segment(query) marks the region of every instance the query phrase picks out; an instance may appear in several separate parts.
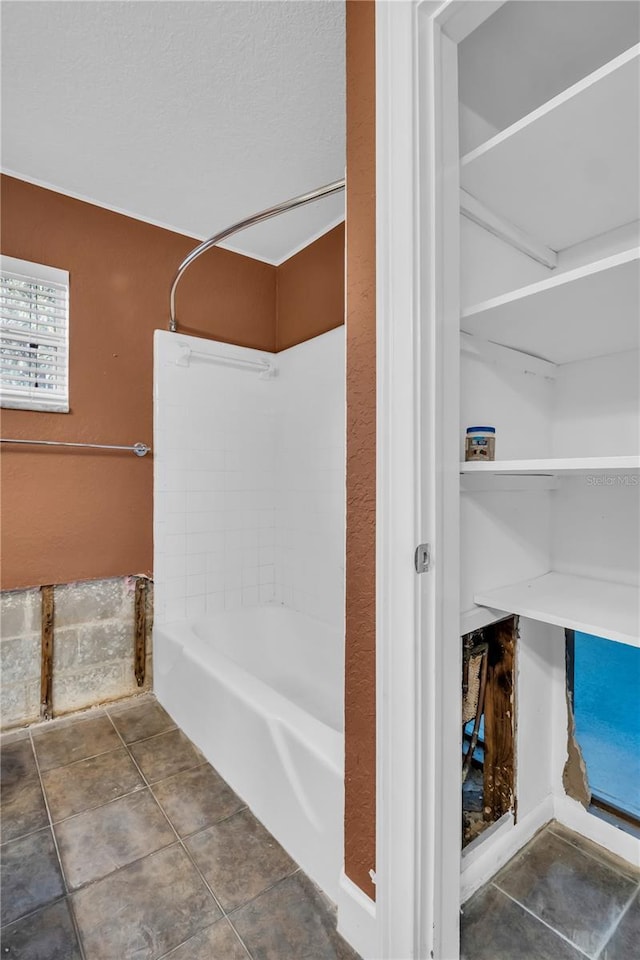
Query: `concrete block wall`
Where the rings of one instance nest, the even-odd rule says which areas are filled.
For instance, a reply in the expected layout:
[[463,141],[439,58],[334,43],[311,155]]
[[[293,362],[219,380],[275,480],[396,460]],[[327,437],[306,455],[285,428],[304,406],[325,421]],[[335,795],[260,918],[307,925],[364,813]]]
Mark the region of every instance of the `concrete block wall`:
[[[147,591],[147,661],[144,687],[138,687],[134,672],[134,615],[135,577],[125,577],[55,586],[54,592],[53,712],[55,716],[114,700],[151,688],[152,678],[151,632],[153,616],[153,590],[150,582]],[[0,726],[4,729],[38,720],[40,715],[41,623],[41,592],[36,589],[3,592],[0,597]]]

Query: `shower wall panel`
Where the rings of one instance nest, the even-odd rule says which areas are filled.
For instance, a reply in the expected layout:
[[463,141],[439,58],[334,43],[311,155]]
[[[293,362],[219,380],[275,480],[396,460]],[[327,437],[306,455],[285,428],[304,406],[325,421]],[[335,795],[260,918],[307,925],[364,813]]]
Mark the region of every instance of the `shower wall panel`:
[[344,621],[345,480],[345,329],[342,327],[278,354],[280,407],[278,418],[276,492],[276,600],[342,630]]
[[257,360],[270,359],[272,354],[156,331],[155,339],[154,400],[155,496],[154,539],[154,568],[158,586],[156,616],[164,622],[245,606],[249,607],[273,600],[275,593],[275,439],[277,398],[275,381],[262,379],[253,370],[194,359],[187,367],[179,365],[179,344],[186,344],[206,354]]
[[[276,355],[215,342],[157,331],[155,337],[154,400],[154,561],[157,622],[197,617],[226,610],[278,602],[341,628],[344,608],[344,328],[340,328]],[[270,360],[277,368],[277,376],[265,379],[254,369],[210,361],[215,355],[238,360]],[[209,361],[194,358],[187,367],[179,364],[182,344],[209,356]]]

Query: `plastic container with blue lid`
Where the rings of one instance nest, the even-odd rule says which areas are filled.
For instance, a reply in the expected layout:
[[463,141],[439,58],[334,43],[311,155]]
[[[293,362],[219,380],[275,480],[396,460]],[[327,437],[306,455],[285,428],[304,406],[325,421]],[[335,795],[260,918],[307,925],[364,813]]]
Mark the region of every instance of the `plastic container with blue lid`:
[[469,426],[466,431],[465,456],[466,461],[480,460],[491,461],[495,460],[495,427],[489,426]]

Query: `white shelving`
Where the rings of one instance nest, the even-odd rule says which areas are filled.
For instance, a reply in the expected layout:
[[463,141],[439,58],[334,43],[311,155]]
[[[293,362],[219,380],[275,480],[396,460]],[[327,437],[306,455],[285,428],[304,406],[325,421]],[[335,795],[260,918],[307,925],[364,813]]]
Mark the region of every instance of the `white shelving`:
[[485,462],[477,461],[461,462],[460,467],[460,474],[492,476],[519,475],[563,475],[636,473],[640,471],[640,456],[613,456],[607,457],[558,458],[509,460]]
[[481,606],[516,614],[532,619],[640,647],[640,593],[635,586],[551,572],[541,577],[492,590],[478,592],[473,599]]
[[492,210],[557,251],[611,230],[640,217],[640,153],[637,133],[640,93],[638,78],[640,51],[639,44],[629,50],[468,154],[461,160],[461,187]]
[[559,364],[636,349],[640,346],[640,249],[634,248],[577,268],[573,269],[465,309],[462,314],[461,327],[464,332]]

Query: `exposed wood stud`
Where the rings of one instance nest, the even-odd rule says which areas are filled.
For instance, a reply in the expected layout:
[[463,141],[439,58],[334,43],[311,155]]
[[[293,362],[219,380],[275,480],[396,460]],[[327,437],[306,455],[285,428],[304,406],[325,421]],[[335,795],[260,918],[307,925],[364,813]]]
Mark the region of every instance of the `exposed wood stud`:
[[54,587],[51,585],[41,586],[41,679],[40,716],[42,720],[51,719],[53,715],[53,662],[54,640]]
[[488,674],[485,698],[484,819],[490,821],[495,821],[514,807],[514,712],[514,662],[516,629],[514,617],[486,629],[490,637]]
[[143,686],[145,679],[146,657],[146,617],[147,579],[143,577],[137,577],[135,587],[135,636],[134,665],[135,675],[138,686]]

